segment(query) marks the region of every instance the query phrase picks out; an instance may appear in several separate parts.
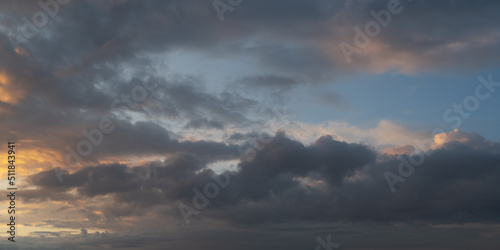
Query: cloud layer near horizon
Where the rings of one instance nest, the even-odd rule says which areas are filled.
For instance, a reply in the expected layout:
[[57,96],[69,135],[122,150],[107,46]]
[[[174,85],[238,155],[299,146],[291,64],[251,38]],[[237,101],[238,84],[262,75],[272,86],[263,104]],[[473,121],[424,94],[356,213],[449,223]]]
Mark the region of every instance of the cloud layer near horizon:
[[[128,204],[128,211],[104,210],[103,216],[109,217],[137,215],[142,210],[161,204],[173,210],[167,216],[181,215],[176,206],[166,206],[180,203],[195,207],[193,200],[201,202],[193,188],[212,195],[215,189],[204,189],[206,184],[220,182],[216,198],[210,199],[209,204],[200,216],[192,215],[193,219],[197,217],[210,217],[245,224],[298,221],[391,221],[395,222],[426,221],[431,223],[458,222],[492,222],[498,221],[500,168],[500,144],[486,141],[478,135],[462,133],[461,138],[478,138],[482,140],[459,141],[452,137],[458,132],[451,132],[448,141],[433,151],[406,181],[397,185],[397,191],[392,193],[384,176],[385,171],[398,172],[401,156],[407,159],[409,155],[392,155],[380,154],[363,145],[340,142],[326,136],[320,138],[310,146],[306,146],[279,133],[251,162],[239,162],[239,172],[215,174],[194,154],[182,153],[165,162],[151,162],[146,165],[133,167],[117,164],[85,167],[73,173],[62,173],[63,181],[59,182],[53,171],[44,171],[30,177],[31,183],[38,189],[24,192],[25,200],[33,202],[70,196],[79,199],[110,194],[117,206]],[[70,190],[77,190],[72,195],[68,194]]]

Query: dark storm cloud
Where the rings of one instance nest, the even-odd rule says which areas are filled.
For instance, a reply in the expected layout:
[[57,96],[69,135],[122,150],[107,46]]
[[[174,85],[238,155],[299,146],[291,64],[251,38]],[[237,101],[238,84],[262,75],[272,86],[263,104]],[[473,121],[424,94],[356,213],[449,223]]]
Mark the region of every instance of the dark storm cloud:
[[279,133],[267,147],[252,161],[248,163],[244,162],[240,164],[241,170],[240,176],[254,176],[257,178],[262,177],[263,181],[269,178],[273,178],[283,174],[289,174],[293,177],[306,177],[309,173],[313,172],[321,174],[323,178],[329,180],[333,184],[339,184],[343,178],[353,173],[355,169],[374,161],[375,157],[375,153],[365,146],[357,144],[352,144],[336,141],[329,136],[324,136],[320,138],[313,144],[307,147],[300,142],[289,139],[283,134]]
[[[104,135],[101,144],[95,147],[91,154],[86,157],[81,157],[87,161],[92,161],[97,160],[101,157],[114,156],[129,156],[160,155],[173,154],[179,152],[187,152],[192,153],[208,162],[217,160],[236,159],[240,156],[237,150],[237,145],[229,145],[224,143],[200,140],[196,141],[182,141],[172,138],[170,131],[153,122],[139,122],[133,123],[118,120],[113,123],[115,127],[114,131],[109,134]],[[67,144],[75,148],[81,140],[88,140],[87,137],[75,137]]]
[[[250,200],[267,203],[274,196],[314,198],[306,194],[311,194],[315,197],[325,195],[316,190],[305,191],[294,177],[305,177],[312,173],[316,175],[321,175],[333,186],[340,186],[344,177],[352,175],[355,170],[360,168],[364,165],[374,161],[375,154],[369,149],[361,145],[344,143],[335,141],[328,137],[321,138],[313,145],[306,147],[300,143],[289,139],[280,133],[267,148],[253,162],[240,164],[241,172],[231,180],[231,184],[228,188],[228,193],[221,194],[221,198],[215,200],[214,206],[224,208],[231,204],[236,205],[240,204],[244,206],[245,200]],[[203,188],[205,184],[213,180],[213,171],[204,169],[205,165],[199,158],[189,154],[180,154],[172,161],[161,163],[152,163],[148,166],[129,168],[123,165],[114,165],[91,167],[87,167],[70,174],[66,172],[62,174],[63,182],[59,182],[53,171],[42,172],[31,177],[31,181],[33,185],[46,188],[68,190],[75,187],[80,195],[89,196],[101,195],[110,193],[115,194],[116,202],[139,204],[146,207],[174,201],[191,202],[193,187]],[[41,193],[38,199],[45,198]],[[217,177],[224,179],[225,177],[221,175]]]
[[[384,177],[385,170],[397,171],[400,161],[392,156],[383,156],[376,161],[376,153],[365,146],[336,141],[328,136],[321,137],[310,146],[306,146],[281,134],[277,134],[269,145],[250,162],[241,162],[239,173],[230,176],[230,182],[203,212],[203,216],[247,224],[274,222],[307,221],[428,221],[434,223],[465,222],[491,222],[499,220],[500,196],[500,151],[474,147],[452,140],[436,151],[403,183],[398,184],[396,193],[391,192]],[[214,181],[213,173],[196,156],[189,154],[180,154],[172,161],[131,168],[121,165],[88,167],[71,174],[63,174],[64,181],[60,183],[51,171],[42,172],[31,177],[32,184],[42,189],[61,190],[77,189],[80,195],[89,196],[113,194],[117,204],[131,204],[122,214],[134,214],[142,206],[171,205],[178,201],[191,205],[194,187],[202,191],[205,184]],[[221,180],[228,178],[227,172],[215,176]],[[176,209],[171,209],[168,214],[175,216]],[[113,210],[107,210],[110,216],[114,216]]]
[[[443,148],[436,151],[429,157],[425,161],[406,182],[400,185],[395,196],[388,195],[385,199],[376,201],[379,208],[392,207],[387,213],[381,213],[379,218],[385,219],[390,218],[403,218],[410,215],[420,218],[431,218],[446,221],[476,219],[483,221],[495,221],[500,218],[498,212],[500,201],[495,197],[499,197],[500,161],[500,151],[492,149],[476,149],[471,146],[455,141],[447,143]],[[389,164],[391,170],[395,170],[394,165]]]

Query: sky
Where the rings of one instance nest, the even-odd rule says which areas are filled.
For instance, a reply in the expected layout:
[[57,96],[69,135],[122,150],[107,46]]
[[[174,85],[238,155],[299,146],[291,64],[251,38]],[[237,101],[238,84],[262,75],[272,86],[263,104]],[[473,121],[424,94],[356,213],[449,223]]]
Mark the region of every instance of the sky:
[[[140,0],[51,0],[28,1],[0,0],[0,134],[2,169],[0,187],[5,195],[0,215],[3,229],[0,249],[282,249],[293,250],[308,249],[397,250],[500,249],[500,87],[500,1],[432,0]],[[15,187],[15,215],[9,212],[11,188]],[[15,164],[15,185],[8,182],[8,168]],[[8,224],[15,221],[15,230]]]

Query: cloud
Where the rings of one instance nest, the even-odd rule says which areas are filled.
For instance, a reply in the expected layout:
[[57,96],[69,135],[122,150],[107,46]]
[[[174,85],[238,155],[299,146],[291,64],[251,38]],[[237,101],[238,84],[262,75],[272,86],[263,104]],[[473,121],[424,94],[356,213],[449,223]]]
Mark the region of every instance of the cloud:
[[433,145],[433,149],[441,148],[445,146],[448,146],[453,143],[458,143],[467,145],[476,149],[487,150],[491,149],[492,150],[500,150],[500,144],[486,140],[485,138],[480,135],[476,133],[468,133],[458,130],[460,129],[456,129],[447,133],[435,134],[434,139],[435,145]]
[[363,142],[382,150],[388,147],[405,145],[409,144],[413,144],[418,140],[423,140],[429,137],[430,132],[424,131],[413,131],[396,122],[388,120],[381,120],[373,127],[366,128],[345,122],[337,121],[331,121],[318,124],[302,122],[293,122],[293,125],[285,128],[286,133],[290,136],[306,143],[310,143],[314,142],[316,138],[326,134],[332,135],[336,140],[351,142]]
[[[322,137],[308,147],[281,134],[277,134],[266,148],[258,153],[252,162],[239,162],[239,172],[230,176],[225,172],[215,176],[223,181],[230,177],[230,182],[202,213],[205,217],[245,224],[300,221],[397,221],[401,222],[426,221],[431,223],[468,222],[493,222],[499,219],[497,199],[500,195],[495,187],[500,177],[500,151],[474,147],[458,142],[448,142],[445,146],[434,151],[406,182],[397,184],[397,192],[391,193],[384,176],[385,170],[396,171],[400,162],[396,156],[386,155],[376,161],[377,153],[366,146],[336,141],[327,136]],[[62,174],[64,180],[61,184],[51,170],[31,176],[31,183],[42,190],[58,190],[63,193],[75,188],[80,196],[95,196],[111,194],[116,204],[128,204],[125,214],[136,214],[141,207],[167,206],[179,201],[190,205],[194,196],[193,187],[202,190],[206,183],[213,182],[213,172],[195,156],[190,154],[179,154],[176,159],[135,167],[128,167],[124,165],[107,165],[84,168],[73,173]],[[179,216],[177,209],[173,208],[169,210],[169,216]],[[114,216],[112,210],[104,210],[106,216]]]
[[[156,124],[172,123],[171,133],[183,137],[182,128],[237,129],[261,121],[259,111],[263,108],[256,93],[245,96],[238,94],[243,85],[271,86],[278,89],[271,94],[283,98],[282,89],[297,88],[304,84],[334,82],[338,76],[366,69],[382,73],[392,66],[392,61],[402,70],[437,70],[453,65],[473,69],[482,62],[495,65],[493,49],[497,42],[497,27],[483,20],[497,20],[494,10],[497,5],[496,1],[483,1],[479,4],[463,1],[443,2],[415,1],[404,4],[404,9],[362,53],[363,60],[357,60],[350,66],[345,66],[345,59],[338,51],[338,44],[353,35],[352,27],[364,24],[372,18],[368,12],[385,8],[385,3],[377,2],[363,3],[295,0],[273,2],[253,1],[239,7],[228,22],[220,22],[211,4],[203,1],[165,1],[152,3],[125,1],[118,4],[106,4],[95,1],[81,1],[62,6],[55,18],[27,43],[15,49],[10,45],[7,31],[16,30],[22,23],[21,16],[30,17],[39,6],[23,1],[14,6],[6,4],[4,9],[9,11],[2,23],[0,55],[7,60],[0,62],[1,87],[10,92],[0,104],[1,114],[24,113],[17,120],[2,120],[1,125],[9,129],[2,138],[30,139],[36,141],[38,147],[46,147],[64,153],[60,146],[80,140],[82,127],[91,128],[103,117],[114,115],[129,121],[136,115],[149,119],[157,117]],[[213,91],[203,87],[207,80],[202,77],[186,75],[169,75],[168,63],[160,62],[155,55],[168,56],[172,52],[186,49],[207,56],[218,56],[229,54],[235,58],[249,58],[254,67],[252,73],[233,78],[240,86],[230,91]],[[114,114],[110,108],[115,98],[128,93],[138,84],[155,80],[159,85],[158,89],[148,95],[148,99],[126,114]],[[399,144],[415,137],[404,131],[394,134],[386,131],[400,129],[381,123],[376,131],[378,144]],[[346,107],[346,101],[337,93],[321,93],[317,101],[338,107]],[[463,20],[462,16],[470,17],[458,28],[440,20]],[[423,22],[430,25],[414,24],[416,14],[428,17]],[[472,57],[478,60],[458,60],[473,54],[492,57]],[[118,150],[122,145],[110,143],[108,151]],[[316,133],[308,140],[313,141],[324,133]],[[452,5],[454,12],[444,11]],[[380,69],[371,68],[375,65],[382,65]],[[362,130],[353,133],[364,134]],[[404,27],[416,27],[409,30]]]
[[[26,249],[104,248],[159,248],[169,244],[175,249],[204,248],[225,249],[275,249],[278,241],[287,249],[312,249],[316,243],[313,239],[329,231],[335,223],[348,223],[346,231],[335,231],[359,249],[371,247],[368,241],[387,246],[379,235],[407,236],[381,225],[407,224],[431,242],[410,242],[423,250],[443,243],[432,233],[439,232],[447,239],[466,238],[467,244],[451,246],[483,249],[498,237],[499,188],[500,146],[478,135],[457,130],[435,136],[431,154],[405,182],[397,184],[397,192],[391,193],[383,174],[388,170],[397,172],[400,156],[408,158],[415,140],[427,139],[427,131],[414,132],[397,123],[385,120],[369,128],[338,121],[319,124],[296,122],[275,136],[251,162],[239,161],[237,172],[214,173],[208,165],[240,159],[237,143],[256,136],[252,126],[272,124],[269,118],[277,117],[269,106],[291,102],[312,101],[342,109],[348,108],[349,102],[339,93],[324,90],[348,76],[362,72],[416,74],[423,72],[472,72],[499,64],[499,1],[431,0],[401,1],[403,10],[348,63],[339,46],[341,42],[354,43],[356,25],[362,28],[374,18],[369,12],[386,9],[387,1],[259,0],[245,1],[220,21],[211,1],[198,0],[136,1],[71,1],[27,42],[13,47],[8,32],[19,34],[24,17],[30,18],[41,9],[36,1],[0,1],[0,113],[1,141],[16,140],[24,156],[19,161],[27,179],[21,200],[32,207],[25,214],[36,220],[54,215],[58,219],[32,223],[33,234],[27,237]],[[230,173],[230,184],[193,220],[202,225],[192,232],[177,227],[182,218],[176,203],[192,204],[195,188],[201,189],[215,178],[223,179]],[[81,131],[97,128],[101,118],[111,118],[116,129],[77,166],[65,168],[66,146],[75,148],[85,137]],[[144,101],[120,111],[113,110],[112,103],[138,86],[153,82],[159,85]],[[472,231],[428,229],[437,225],[456,228],[456,223],[478,223],[487,226]],[[187,50],[197,56],[187,63],[179,61]],[[95,234],[96,229],[109,228],[117,231],[112,235]],[[62,167],[62,183],[55,174],[54,167]],[[211,72],[192,70],[209,65]],[[390,243],[408,249],[411,243]],[[363,230],[351,229],[361,221]],[[189,73],[173,72],[172,67]],[[69,232],[53,231],[65,227]],[[236,67],[225,67],[228,62]]]

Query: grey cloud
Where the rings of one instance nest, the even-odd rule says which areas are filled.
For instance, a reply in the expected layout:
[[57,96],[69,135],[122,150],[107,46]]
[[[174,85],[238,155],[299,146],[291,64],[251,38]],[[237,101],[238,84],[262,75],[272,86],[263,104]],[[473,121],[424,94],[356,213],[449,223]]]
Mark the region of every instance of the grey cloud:
[[[400,161],[392,157],[379,158],[376,162],[376,153],[365,146],[336,141],[327,136],[321,137],[313,145],[305,146],[278,133],[264,151],[259,152],[253,161],[239,163],[240,171],[235,175],[231,175],[229,186],[221,190],[219,196],[210,201],[210,206],[202,212],[204,216],[246,224],[300,221],[390,221],[398,222],[427,221],[434,223],[469,222],[492,222],[500,219],[497,212],[500,205],[497,182],[500,177],[500,152],[474,148],[454,140],[437,150],[403,183],[398,184],[396,193],[391,193],[384,176],[385,170],[396,171]],[[179,154],[176,158],[166,162],[131,168],[123,165],[88,167],[71,174],[63,174],[64,182],[60,183],[50,170],[31,176],[32,184],[43,189],[58,190],[64,192],[75,187],[80,195],[89,196],[113,194],[118,204],[136,204],[127,207],[123,212],[135,214],[138,208],[172,204],[177,201],[190,204],[194,194],[192,188],[202,189],[205,184],[213,181],[211,170],[205,169],[206,165],[192,154]],[[228,177],[227,172],[217,176],[223,181]],[[115,213],[109,210],[110,216]]]

